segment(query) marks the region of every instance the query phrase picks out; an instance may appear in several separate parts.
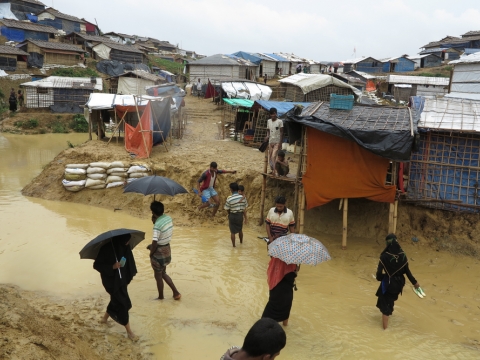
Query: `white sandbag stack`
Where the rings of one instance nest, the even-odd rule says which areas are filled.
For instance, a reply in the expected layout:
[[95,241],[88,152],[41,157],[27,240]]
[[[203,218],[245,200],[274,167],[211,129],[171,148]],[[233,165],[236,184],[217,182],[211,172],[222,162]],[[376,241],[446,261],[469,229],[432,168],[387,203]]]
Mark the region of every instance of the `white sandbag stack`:
[[80,191],[85,187],[86,179],[86,170],[89,164],[67,164],[65,168],[64,177],[62,184],[67,191],[76,192]]
[[86,180],[73,181],[69,181],[64,179],[63,181],[62,179],[62,183],[64,187],[67,191],[76,192],[77,192],[85,188],[85,186]]
[[85,187],[92,190],[104,189],[106,186],[107,170],[111,163],[105,162],[94,162],[89,164],[89,166],[87,169],[87,176],[86,183]]
[[125,185],[128,175],[127,170],[128,172],[128,165],[120,161],[115,161],[110,164],[106,172],[107,172],[106,187],[111,188]]
[[127,182],[129,183],[134,180],[140,178],[151,175],[149,173],[150,169],[145,165],[142,165],[139,164],[135,165],[131,165],[127,172],[128,174],[128,178]]

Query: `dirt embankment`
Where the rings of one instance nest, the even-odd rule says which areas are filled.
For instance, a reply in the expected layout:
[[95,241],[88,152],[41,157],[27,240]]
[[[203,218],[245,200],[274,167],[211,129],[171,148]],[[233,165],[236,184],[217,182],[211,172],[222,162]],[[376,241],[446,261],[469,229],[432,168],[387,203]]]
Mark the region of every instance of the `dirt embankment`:
[[52,133],[63,133],[74,132],[73,128],[80,126],[82,127],[83,131],[88,130],[88,124],[85,122],[79,125],[74,122],[75,114],[53,114],[44,110],[36,110],[22,109],[21,112],[10,113],[9,116],[2,121],[0,121],[0,132],[3,132],[15,134],[24,134],[28,135]]
[[53,301],[37,292],[27,292],[10,285],[0,285],[0,359],[29,359],[34,360],[47,359],[90,360],[117,359],[121,358],[130,359],[145,359],[149,356],[142,352],[141,345],[126,339],[124,335],[116,332],[108,331],[105,337],[105,329],[112,325],[103,325],[98,322],[98,312],[104,310],[106,305],[104,300],[89,298],[71,301],[57,299]]
[[[223,201],[230,194],[228,184],[234,181],[244,185],[249,203],[250,226],[259,229],[262,175],[264,155],[257,150],[229,140],[218,140],[218,123],[222,113],[208,100],[201,100],[188,96],[186,100],[189,119],[186,136],[181,140],[174,140],[168,152],[161,146],[154,148],[152,157],[146,161],[160,175],[171,178],[190,190],[196,186],[198,177],[208,166],[211,161],[216,161],[221,169],[235,169],[239,173],[219,176],[216,189]],[[83,190],[77,193],[66,192],[61,184],[65,165],[71,163],[84,163],[119,160],[133,162],[124,149],[121,140],[118,145],[114,139],[107,147],[107,143],[95,140],[60,153],[23,191],[24,195],[56,200],[80,203],[125,211],[135,216],[149,217],[149,205],[153,197],[129,193],[124,195],[121,188],[98,190]],[[436,250],[445,250],[480,257],[480,231],[479,214],[459,214],[404,204],[399,204],[397,232],[402,239],[408,241],[416,237],[420,245],[431,246]],[[388,205],[361,199],[351,199],[349,203],[348,224],[348,235],[352,237],[383,240],[388,230]],[[177,225],[192,226],[218,224],[227,224],[226,212],[220,209],[215,219],[209,219],[209,211],[195,211],[200,199],[191,194],[172,197],[161,196],[161,201],[165,203],[167,211],[173,215]],[[326,205],[306,212],[305,232],[312,234],[326,233],[340,236],[342,229],[342,212],[338,210],[339,203],[338,199]],[[273,199],[278,195],[285,195],[289,204],[293,204],[294,186],[288,182],[268,179],[265,212],[273,205]]]

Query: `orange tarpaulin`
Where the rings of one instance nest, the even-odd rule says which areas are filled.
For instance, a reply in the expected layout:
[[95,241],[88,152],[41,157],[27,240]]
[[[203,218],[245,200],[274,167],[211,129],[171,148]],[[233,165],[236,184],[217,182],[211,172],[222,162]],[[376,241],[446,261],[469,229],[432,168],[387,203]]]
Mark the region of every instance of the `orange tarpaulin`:
[[367,80],[366,85],[366,91],[374,91],[376,90],[376,86],[373,80]]
[[366,198],[374,201],[394,203],[396,190],[394,186],[384,185],[389,165],[389,160],[380,157],[361,147],[355,142],[307,127],[308,144],[307,153],[307,169],[302,181],[304,185],[308,209],[325,204],[336,198]]
[[[125,149],[130,153],[136,154],[138,158],[148,158],[152,150],[153,142],[153,135],[151,125],[152,122],[151,107],[150,101],[145,107],[142,115],[136,127],[131,126],[125,122]],[[132,107],[124,107],[118,106],[118,111],[122,113],[130,111]]]

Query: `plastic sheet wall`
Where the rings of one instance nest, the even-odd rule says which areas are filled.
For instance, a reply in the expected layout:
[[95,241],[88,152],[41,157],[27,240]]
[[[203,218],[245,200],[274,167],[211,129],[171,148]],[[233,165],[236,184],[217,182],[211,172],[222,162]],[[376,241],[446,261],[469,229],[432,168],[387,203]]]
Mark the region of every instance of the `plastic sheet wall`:
[[11,71],[15,71],[17,66],[17,62],[16,58],[14,58],[4,57],[0,55],[0,70]]
[[48,25],[60,30],[61,28],[62,30],[62,19],[57,18],[51,19],[45,18],[43,19],[38,21],[39,24]]

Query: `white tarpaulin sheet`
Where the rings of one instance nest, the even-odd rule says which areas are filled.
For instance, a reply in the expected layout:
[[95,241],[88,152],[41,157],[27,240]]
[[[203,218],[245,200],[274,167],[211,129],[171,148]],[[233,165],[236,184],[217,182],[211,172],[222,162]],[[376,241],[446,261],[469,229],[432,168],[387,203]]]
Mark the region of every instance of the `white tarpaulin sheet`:
[[459,82],[475,82],[480,83],[480,63],[476,64],[460,64],[455,66],[452,78],[452,83]]
[[445,97],[452,98],[466,99],[475,100],[480,100],[480,93],[466,93],[452,92],[450,93],[445,95]]
[[480,93],[480,82],[478,83],[452,83],[451,90],[453,92],[472,93]]
[[480,132],[480,101],[461,99],[446,98],[438,99],[429,99],[425,99],[424,107],[418,126],[420,128],[444,130],[471,131]]
[[0,70],[0,77],[5,77],[9,75],[3,70]]
[[441,77],[429,77],[419,76],[397,75],[388,75],[387,80],[388,84],[405,84],[428,85],[436,85],[449,86],[449,78]]
[[102,59],[108,60],[109,58],[110,60],[110,54],[111,48],[107,47],[105,44],[101,43],[93,47],[93,51]]
[[0,19],[9,19],[18,20],[15,15],[11,12],[11,4],[9,3],[0,3]]
[[155,81],[147,80],[141,78],[123,77],[118,77],[118,85],[117,94],[129,94],[142,95],[146,95],[146,88],[155,85]]
[[[94,110],[111,109],[117,105],[124,106],[135,106],[135,99],[134,95],[123,95],[100,93],[92,93],[86,105],[90,110]],[[143,96],[141,99],[137,97],[137,105],[143,106],[147,104],[149,99],[152,99],[152,97]]]
[[361,97],[362,91],[348,84],[329,75],[317,74],[310,74],[300,73],[288,77],[284,79],[279,80],[279,82],[284,83],[292,84],[300,87],[304,94],[306,94],[312,91],[331,85],[333,85],[344,88],[348,88],[352,90],[356,96]]
[[462,56],[457,60],[455,60],[448,63],[450,64],[454,64],[454,65],[458,64],[471,63],[480,63],[480,52],[478,52],[466,56]]
[[221,86],[226,93],[229,98],[246,99],[252,100],[254,101],[259,100],[263,100],[268,101],[272,93],[272,89],[268,86],[251,82],[222,82]]

